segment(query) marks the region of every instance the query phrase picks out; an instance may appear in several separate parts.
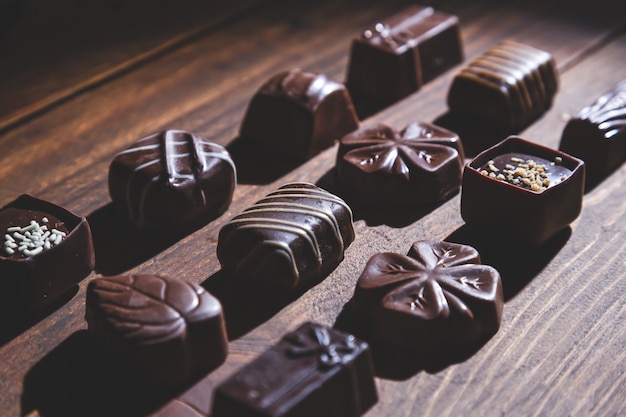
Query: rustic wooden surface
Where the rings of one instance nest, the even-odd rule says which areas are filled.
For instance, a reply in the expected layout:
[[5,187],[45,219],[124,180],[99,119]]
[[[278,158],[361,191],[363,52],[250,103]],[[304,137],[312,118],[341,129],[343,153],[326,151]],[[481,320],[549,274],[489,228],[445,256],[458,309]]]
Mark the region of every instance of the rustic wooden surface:
[[[410,1],[235,1],[218,7],[185,1],[185,7],[173,10],[166,1],[101,2],[99,24],[87,24],[91,11],[80,2],[63,0],[68,9],[36,9],[45,2],[32,0],[0,32],[0,85],[0,206],[27,192],[89,217],[98,256],[96,270],[52,309],[30,318],[4,312],[0,320],[0,416],[142,416],[163,406],[193,409],[209,413],[213,387],[304,321],[311,320],[350,329],[350,314],[346,306],[365,261],[378,251],[404,252],[418,239],[446,239],[477,245],[485,262],[499,268],[504,281],[506,301],[500,332],[474,352],[433,358],[403,358],[402,362],[380,350],[374,351],[380,400],[366,416],[626,415],[626,201],[626,166],[586,191],[582,216],[540,250],[510,252],[466,231],[459,213],[459,194],[436,207],[407,210],[376,209],[354,205],[356,238],[343,261],[324,281],[293,300],[276,303],[231,288],[214,254],[218,233],[222,224],[259,198],[287,181],[310,181],[339,194],[334,177],[335,146],[304,164],[279,162],[262,153],[250,152],[237,142],[238,127],[249,98],[266,79],[280,70],[296,67],[320,71],[341,82],[344,78],[351,38],[368,25],[408,6]],[[174,393],[154,394],[116,379],[102,363],[85,330],[83,293],[87,282],[98,275],[130,272],[167,274],[204,285],[224,302],[231,343],[227,362],[177,396],[176,404],[169,403]],[[459,15],[467,61],[501,39],[513,39],[552,52],[561,72],[561,85],[552,109],[520,135],[555,148],[568,117],[626,77],[626,24],[620,2],[592,2],[574,8],[567,2],[449,1],[432,2],[438,9]],[[157,237],[124,229],[111,211],[106,181],[111,157],[136,139],[164,128],[189,129],[231,149],[241,174],[232,205],[224,215],[190,235]],[[448,86],[458,66],[425,86],[418,92],[362,122],[381,121],[399,128],[414,120],[450,122],[445,101]],[[471,135],[467,134],[465,147],[472,149]]]

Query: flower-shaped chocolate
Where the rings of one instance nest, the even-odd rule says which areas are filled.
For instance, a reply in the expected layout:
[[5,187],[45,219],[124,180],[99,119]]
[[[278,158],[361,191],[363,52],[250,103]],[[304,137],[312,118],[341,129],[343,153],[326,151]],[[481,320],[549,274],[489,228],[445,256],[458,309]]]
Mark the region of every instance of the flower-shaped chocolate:
[[319,355],[319,362],[322,367],[327,368],[340,364],[344,364],[351,359],[358,347],[354,336],[347,334],[333,338],[327,328],[320,326],[312,326],[307,333],[293,333],[284,338],[291,345],[286,352],[291,355],[296,357],[308,355]]
[[365,202],[395,205],[435,203],[440,202],[460,188],[464,154],[458,135],[440,127],[426,123],[410,123],[404,130],[399,132],[383,124],[377,124],[359,129],[343,137],[340,142],[337,159],[338,180],[343,188],[356,198]]
[[407,255],[392,253],[379,253],[370,258],[358,281],[352,304],[356,316],[370,323],[375,336],[387,344],[428,351],[450,343],[473,343],[493,335],[499,328],[503,305],[503,292],[499,273],[492,267],[480,264],[480,257],[477,251],[470,246],[444,242],[421,241],[414,244]]

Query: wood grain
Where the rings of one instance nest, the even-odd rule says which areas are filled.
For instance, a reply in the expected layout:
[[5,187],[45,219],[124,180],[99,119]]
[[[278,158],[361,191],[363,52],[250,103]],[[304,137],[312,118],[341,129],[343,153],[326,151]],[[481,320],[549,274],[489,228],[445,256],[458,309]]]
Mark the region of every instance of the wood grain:
[[[90,219],[97,251],[97,271],[82,282],[76,292],[44,314],[26,318],[2,317],[0,324],[0,408],[6,416],[143,415],[164,406],[173,394],[145,400],[151,396],[138,390],[135,401],[110,384],[124,385],[104,370],[85,330],[84,291],[86,283],[97,275],[127,272],[160,273],[202,284],[224,302],[231,343],[227,362],[184,392],[176,394],[181,404],[208,415],[213,388],[304,320],[312,320],[349,329],[352,321],[347,306],[364,263],[377,251],[405,252],[416,239],[446,239],[477,245],[485,262],[499,268],[505,285],[506,304],[501,328],[495,337],[474,352],[431,358],[393,358],[383,348],[375,351],[380,401],[366,415],[371,416],[622,415],[626,414],[626,342],[624,297],[626,284],[626,166],[618,170],[586,193],[581,217],[541,249],[508,251],[466,231],[460,216],[458,194],[439,206],[412,210],[376,209],[354,204],[356,240],[347,250],[345,260],[324,281],[294,299],[273,302],[236,291],[221,272],[214,252],[221,225],[265,194],[288,181],[309,181],[340,194],[334,178],[335,146],[302,165],[276,160],[266,153],[247,150],[236,141],[240,122],[250,97],[265,80],[280,70],[296,67],[325,72],[330,78],[343,81],[351,38],[366,26],[407,6],[409,1],[268,2],[240,14],[137,65],[76,94],[0,134],[0,205],[26,191],[64,206]],[[599,7],[562,8],[560,2],[465,2],[460,0],[435,2],[436,7],[459,15],[467,61],[501,39],[513,39],[552,52],[561,71],[561,86],[552,108],[520,135],[555,148],[568,117],[625,77],[621,69],[626,59],[625,21],[611,1]],[[166,127],[188,129],[230,148],[242,173],[231,207],[224,215],[194,233],[184,236],[158,237],[125,229],[110,208],[106,179],[111,157],[137,139]],[[381,121],[400,128],[413,120],[447,120],[445,95],[457,67],[424,86],[421,90],[363,122]],[[141,54],[135,50],[125,54],[125,61]],[[93,53],[104,60],[108,51]],[[94,68],[86,62],[84,75]],[[69,86],[81,84],[73,78]]]

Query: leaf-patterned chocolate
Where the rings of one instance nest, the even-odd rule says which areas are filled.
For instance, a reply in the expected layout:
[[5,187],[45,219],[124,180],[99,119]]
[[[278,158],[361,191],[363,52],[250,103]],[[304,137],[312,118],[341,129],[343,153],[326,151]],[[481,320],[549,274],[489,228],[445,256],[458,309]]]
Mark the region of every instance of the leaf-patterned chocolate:
[[435,125],[415,121],[399,132],[384,124],[376,124],[359,129],[341,138],[337,159],[338,182],[347,193],[364,202],[383,204],[419,204],[440,202],[460,188],[464,153],[459,137],[454,133]]
[[227,341],[222,310],[220,302],[200,286],[180,280],[156,275],[130,275],[126,276],[102,277],[92,281],[88,284],[86,318],[90,333],[101,343],[107,353],[121,362],[122,366],[139,379],[160,385],[178,385],[189,381],[194,377],[215,367],[224,361],[227,353]]
[[494,268],[481,264],[478,252],[470,246],[444,242],[419,241],[414,244],[407,255],[392,253],[380,253],[371,257],[358,280],[352,303],[354,313],[361,319],[370,323],[375,336],[388,344],[428,351],[452,343],[472,343],[493,335],[499,328],[503,305],[503,295],[500,275]]
[[312,184],[306,183],[289,183],[272,192],[229,221],[220,231],[217,249],[217,255],[223,269],[238,278],[255,285],[273,289],[290,290],[307,285],[335,268],[343,258],[345,250],[354,239],[354,234],[351,209],[342,199]]
[[584,160],[586,167],[586,174],[594,179],[602,179],[621,165],[626,159],[626,80],[619,83],[610,91],[599,97],[595,102],[581,110],[577,116],[569,120],[563,132],[560,145],[560,150]]
[[221,146],[189,132],[178,130],[168,130],[140,139],[113,159],[109,169],[109,192],[114,203],[134,223],[141,227],[156,227],[178,231],[197,226],[217,216],[225,211],[231,202],[236,182],[236,168],[228,152]]

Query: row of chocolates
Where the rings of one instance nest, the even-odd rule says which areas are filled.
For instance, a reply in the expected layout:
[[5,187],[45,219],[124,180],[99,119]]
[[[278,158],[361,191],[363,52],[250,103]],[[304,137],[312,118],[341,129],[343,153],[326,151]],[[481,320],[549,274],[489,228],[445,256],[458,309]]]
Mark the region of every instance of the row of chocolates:
[[[400,131],[381,124],[359,128],[351,96],[393,103],[462,60],[457,18],[428,8],[414,7],[368,29],[354,40],[346,87],[321,75],[293,69],[276,75],[254,94],[242,123],[241,137],[300,160],[310,158],[341,138],[337,158],[337,180],[345,193],[366,203],[404,205],[441,202],[461,188],[461,213],[465,221],[495,233],[503,232],[521,242],[539,245],[574,220],[580,214],[586,166],[579,159],[513,136],[480,154],[463,169],[465,152],[457,134],[429,123],[415,122]],[[417,242],[406,255],[385,253],[372,256],[358,280],[351,305],[355,315],[372,326],[373,337],[391,345],[426,351],[451,343],[467,343],[493,335],[499,327],[503,304],[501,279],[495,269],[482,265],[475,249],[446,242]],[[178,385],[221,364],[227,356],[226,331],[220,303],[200,286],[161,276],[132,275],[94,279],[88,286],[86,319],[93,336],[135,376],[155,384]],[[228,222],[221,230],[216,254],[223,268],[235,281],[287,291],[309,287],[337,267],[354,237],[351,209],[342,199],[309,183],[292,183],[279,188]],[[215,415],[310,415],[320,415],[361,415],[377,400],[367,345],[350,335],[308,322],[216,390]],[[135,225],[180,231],[198,227],[223,213],[229,207],[236,183],[236,167],[226,149],[189,132],[166,131],[141,139],[115,157],[109,169],[109,190],[114,203]],[[86,220],[50,203],[25,195],[0,210],[0,226],[6,233],[0,264],[4,293],[28,309],[42,309],[94,270],[93,244]],[[558,84],[555,64],[549,54],[508,40],[497,45],[472,62],[455,77],[447,98],[451,112],[516,131],[528,125],[550,106]],[[560,148],[585,160],[592,175],[607,175],[626,159],[624,128],[626,83],[622,83],[569,121]],[[325,401],[335,394],[339,401]]]

